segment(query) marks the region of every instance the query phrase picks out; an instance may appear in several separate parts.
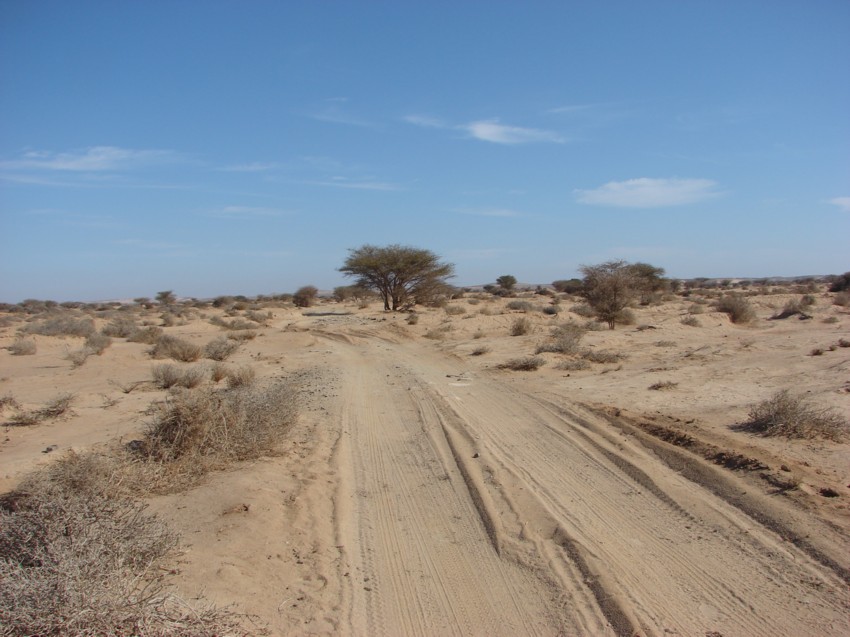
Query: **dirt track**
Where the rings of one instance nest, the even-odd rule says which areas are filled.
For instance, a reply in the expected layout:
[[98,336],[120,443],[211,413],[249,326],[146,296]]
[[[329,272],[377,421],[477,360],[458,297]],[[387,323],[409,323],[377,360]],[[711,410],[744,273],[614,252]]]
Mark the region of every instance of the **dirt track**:
[[846,585],[837,575],[708,490],[673,471],[640,444],[590,412],[563,400],[561,405],[518,391],[495,377],[468,373],[462,361],[411,341],[344,335],[340,331],[322,338],[329,349],[328,363],[338,369],[341,387],[329,410],[338,414],[342,436],[333,458],[338,479],[336,531],[344,570],[340,631],[352,634],[543,634],[692,635],[849,634],[850,618]]

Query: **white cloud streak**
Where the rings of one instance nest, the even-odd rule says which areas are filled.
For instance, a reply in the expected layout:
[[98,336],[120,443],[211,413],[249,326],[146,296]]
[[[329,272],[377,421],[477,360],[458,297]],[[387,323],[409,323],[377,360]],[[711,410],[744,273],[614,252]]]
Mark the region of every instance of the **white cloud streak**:
[[71,172],[91,172],[114,171],[145,165],[172,162],[179,158],[177,154],[168,150],[144,150],[126,149],[109,146],[95,146],[77,152],[61,153],[46,151],[29,151],[17,159],[0,162],[0,169],[26,169]]
[[521,212],[509,209],[497,208],[485,208],[479,209],[459,208],[454,211],[461,214],[477,216],[503,218],[511,218],[523,216]]
[[423,115],[409,115],[403,118],[408,123],[425,128],[458,130],[464,132],[470,137],[477,140],[506,145],[512,145],[532,143],[562,143],[566,141],[562,136],[553,131],[500,124],[499,119],[479,120],[465,124],[457,125],[448,124],[437,118]]
[[398,191],[403,189],[399,186],[391,183],[368,180],[353,180],[343,177],[335,177],[330,180],[318,181],[308,181],[303,183],[311,185],[362,190],[385,191]]
[[595,189],[587,190],[578,189],[574,191],[579,203],[602,206],[633,208],[653,208],[685,205],[699,202],[721,194],[716,190],[717,183],[710,179],[650,178],[638,178],[617,182],[609,182]]
[[845,212],[850,212],[850,197],[836,197],[829,200],[827,202],[838,207]]

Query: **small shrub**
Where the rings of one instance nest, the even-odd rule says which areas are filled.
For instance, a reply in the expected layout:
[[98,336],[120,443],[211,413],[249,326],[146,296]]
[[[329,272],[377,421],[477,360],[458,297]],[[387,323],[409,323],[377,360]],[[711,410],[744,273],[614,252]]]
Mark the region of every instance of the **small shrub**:
[[154,326],[148,326],[136,330],[127,337],[128,342],[140,343],[144,344],[153,345],[161,338],[164,332],[160,327]]
[[491,350],[491,348],[487,346],[480,346],[476,348],[471,352],[471,356],[480,356],[489,353]]
[[579,344],[584,335],[586,330],[580,326],[574,323],[566,323],[552,329],[551,341],[537,346],[536,354],[547,352],[566,354],[571,354],[577,352]]
[[590,366],[586,360],[578,359],[568,359],[560,362],[556,364],[555,368],[564,371],[578,371],[588,369]]
[[211,371],[211,379],[215,384],[226,378],[228,374],[228,367],[221,362],[217,362],[212,366]]
[[183,362],[193,362],[198,360],[201,356],[203,352],[202,348],[181,338],[170,335],[163,335],[157,341],[149,352],[152,357],[157,359],[168,358]]
[[241,366],[227,371],[227,379],[228,385],[231,389],[249,385],[254,382],[256,375],[254,368],[247,366]]
[[112,320],[102,328],[101,333],[106,336],[118,338],[128,338],[138,330],[138,326],[133,318],[124,316]]
[[542,308],[542,313],[546,315],[553,316],[558,315],[560,308],[556,305],[549,305]]
[[204,348],[204,354],[206,358],[216,361],[224,361],[239,348],[239,343],[222,336],[220,336],[207,343]]
[[19,410],[20,406],[17,400],[10,394],[6,394],[0,397],[0,411],[8,407]]
[[305,286],[298,289],[293,296],[293,303],[298,307],[311,307],[315,302],[318,292],[317,288],[311,285]]
[[420,318],[419,314],[415,313],[410,313],[407,318],[406,321],[408,325],[414,325],[418,324]]
[[514,300],[507,303],[507,309],[515,311],[528,312],[533,310],[533,304],[527,301],[521,300]]
[[520,336],[528,334],[532,328],[531,322],[526,317],[520,317],[514,321],[510,327],[509,332],[511,336]]
[[169,389],[173,387],[182,387],[188,389],[194,388],[202,383],[206,375],[204,368],[197,366],[185,369],[179,367],[171,364],[163,364],[155,366],[152,370],[152,374],[153,380],[156,386],[162,389]]
[[452,329],[452,325],[444,325],[444,326],[432,329],[425,333],[424,337],[433,340],[441,340],[446,338],[448,334]]
[[77,319],[69,316],[61,316],[50,318],[35,324],[27,325],[23,331],[29,333],[47,336],[68,336],[87,337],[95,331],[94,326],[94,321],[90,318],[81,318]]
[[661,340],[654,343],[654,346],[659,347],[671,347],[676,346],[676,342],[675,341],[667,340]]
[[845,439],[850,424],[833,408],[819,408],[812,405],[806,397],[793,394],[787,390],[781,390],[770,398],[755,405],[749,412],[749,419],[743,424],[743,428],[767,436],[777,436],[795,439],[806,439],[821,438],[839,441]]
[[831,316],[826,318],[821,321],[826,324],[835,324],[839,322],[839,318],[835,316]]
[[92,352],[86,348],[82,348],[80,349],[66,352],[64,356],[65,359],[71,362],[72,366],[75,369],[85,364]]
[[838,347],[843,348],[850,348],[850,340],[842,338],[837,342]]
[[269,311],[265,313],[258,312],[253,310],[246,313],[246,318],[255,323],[261,325],[265,325],[274,318],[273,313]]
[[833,299],[833,304],[837,306],[844,307],[850,307],[850,292],[838,292]]
[[840,292],[850,291],[850,271],[836,277],[834,281],[831,284],[829,290],[831,292],[835,292],[842,293]]
[[462,315],[466,313],[466,308],[456,305],[447,305],[444,309],[445,313],[450,316]]
[[228,339],[236,341],[246,341],[253,340],[258,336],[258,332],[251,330],[244,331],[231,332],[227,336]]
[[20,411],[9,421],[5,424],[9,426],[29,426],[37,424],[46,420],[52,420],[71,414],[71,405],[75,398],[75,395],[70,393],[64,393],[55,397],[40,408],[29,411]]
[[595,317],[595,312],[589,305],[585,303],[580,303],[582,304],[577,304],[570,307],[570,311],[575,314],[584,318],[591,318]]
[[824,354],[824,349],[822,348],[815,348],[810,351],[810,356],[820,356]]
[[734,294],[730,294],[720,298],[715,304],[715,308],[719,311],[727,314],[732,322],[736,324],[745,324],[751,322],[756,318],[756,314],[750,303],[744,297]]
[[480,339],[486,336],[485,332],[479,328],[474,334],[473,332],[473,339]]
[[17,338],[13,343],[7,347],[11,355],[17,356],[34,355],[37,350],[36,340],[29,340],[21,338]]
[[616,363],[626,358],[626,356],[622,354],[608,350],[586,350],[580,355],[583,359],[594,363],[605,364]]
[[803,307],[811,307],[816,305],[816,298],[811,294],[804,294],[800,299],[799,303]]
[[110,337],[100,333],[91,333],[86,339],[84,345],[84,349],[88,350],[93,355],[101,355],[112,344],[112,340]]
[[678,382],[668,381],[660,381],[662,382],[657,382],[649,386],[648,389],[653,390],[668,390],[676,388],[678,386]]
[[693,315],[705,313],[704,305],[705,303],[704,300],[702,304],[696,302],[688,307],[688,313]]
[[688,316],[681,319],[681,324],[692,327],[700,327],[701,325],[700,321],[696,317],[692,316]]
[[536,356],[532,357],[514,358],[503,363],[498,366],[499,369],[507,369],[515,371],[535,371],[546,363],[542,357]]

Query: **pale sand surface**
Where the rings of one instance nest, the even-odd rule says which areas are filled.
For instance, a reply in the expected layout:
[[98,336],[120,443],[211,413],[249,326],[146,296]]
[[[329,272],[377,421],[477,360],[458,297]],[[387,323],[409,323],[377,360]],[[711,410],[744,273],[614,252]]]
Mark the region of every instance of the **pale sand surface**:
[[[566,300],[558,317],[529,311],[532,333],[512,338],[507,331],[519,314],[504,309],[507,300],[451,301],[466,313],[451,316],[441,309],[420,309],[418,325],[407,325],[406,315],[328,302],[307,310],[272,307],[273,318],[227,362],[255,367],[259,381],[283,377],[299,383],[301,415],[282,443],[282,454],[213,474],[187,492],[150,498],[150,508],[181,532],[187,546],[171,580],[184,597],[199,595],[255,615],[275,634],[408,635],[850,635],[850,512],[850,443],[761,438],[731,427],[745,420],[750,406],[781,389],[794,389],[850,418],[850,348],[827,349],[841,338],[850,339],[850,314],[820,294],[811,320],[766,320],[793,295],[752,297],[760,320],[743,328],[707,308],[696,328],[679,323],[693,301],[680,299],[636,310],[638,324],[585,334],[583,346],[627,354],[623,361],[570,372],[554,368],[563,355],[545,353],[546,365],[531,373],[497,369],[508,358],[531,355],[552,326],[573,318]],[[76,394],[72,416],[27,427],[4,427],[0,452],[0,492],[13,488],[22,475],[65,451],[138,438],[150,403],[167,395],[144,382],[127,394],[120,388],[152,378],[148,346],[115,339],[113,345],[75,370],[63,356],[83,339],[34,336],[39,350],[33,356],[14,356],[0,349],[0,396],[11,395],[25,408],[36,408],[63,391]],[[203,344],[225,332],[207,321],[222,310],[204,308],[165,332]],[[9,320],[0,331],[0,348],[10,345],[23,320]],[[648,386],[663,380],[679,383],[671,389],[653,392]],[[550,299],[534,295],[527,300],[542,308]],[[709,461],[722,453],[729,461],[736,468]],[[440,340],[424,336],[448,325]],[[828,487],[839,497],[820,495]],[[470,356],[484,345],[490,352]]]

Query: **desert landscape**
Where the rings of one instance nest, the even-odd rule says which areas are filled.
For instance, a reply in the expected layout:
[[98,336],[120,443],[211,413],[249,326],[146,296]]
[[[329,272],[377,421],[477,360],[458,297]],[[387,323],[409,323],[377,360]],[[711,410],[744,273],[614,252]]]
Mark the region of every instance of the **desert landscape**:
[[[850,443],[850,309],[823,281],[691,283],[633,306],[630,319],[612,329],[594,320],[583,298],[545,286],[518,287],[500,296],[479,287],[457,291],[436,303],[388,313],[378,299],[318,296],[299,308],[290,296],[199,300],[174,298],[94,304],[28,302],[6,307],[0,315],[0,385],[3,429],[0,481],[7,544],[12,520],[28,511],[27,500],[51,493],[90,530],[101,518],[72,511],[78,501],[126,502],[140,529],[154,515],[159,533],[171,538],[126,588],[135,605],[162,615],[144,634],[477,635],[845,635],[850,633]],[[824,429],[760,430],[759,414],[784,400],[827,425]],[[5,586],[4,602],[43,604],[37,593]],[[752,313],[738,323],[720,301],[735,297]],[[107,634],[78,616],[65,618],[75,633]],[[266,428],[244,445],[236,437],[256,421]]]

